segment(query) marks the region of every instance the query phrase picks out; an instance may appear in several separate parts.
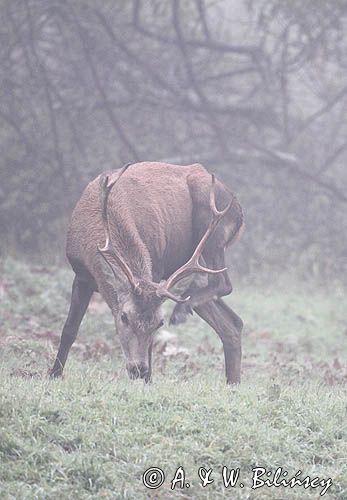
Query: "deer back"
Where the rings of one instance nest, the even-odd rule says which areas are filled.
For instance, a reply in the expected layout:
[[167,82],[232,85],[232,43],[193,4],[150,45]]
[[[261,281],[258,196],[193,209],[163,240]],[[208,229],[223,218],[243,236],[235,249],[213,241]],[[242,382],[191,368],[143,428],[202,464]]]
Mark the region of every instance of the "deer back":
[[[165,279],[189,259],[208,224],[210,216],[209,197],[211,186],[211,175],[200,165],[182,166],[153,162],[144,162],[132,165],[121,175],[110,191],[107,207],[110,235],[113,245],[130,267],[135,276],[159,281]],[[73,212],[67,240],[67,255],[73,266],[80,265],[86,268],[98,283],[100,272],[98,246],[103,244],[105,238],[100,203],[100,176],[88,184]],[[221,209],[230,204],[230,209],[217,228],[213,238],[218,238],[225,247],[242,226],[242,211],[235,197],[222,183],[216,180],[216,207]],[[118,176],[121,171],[114,171],[109,177]]]

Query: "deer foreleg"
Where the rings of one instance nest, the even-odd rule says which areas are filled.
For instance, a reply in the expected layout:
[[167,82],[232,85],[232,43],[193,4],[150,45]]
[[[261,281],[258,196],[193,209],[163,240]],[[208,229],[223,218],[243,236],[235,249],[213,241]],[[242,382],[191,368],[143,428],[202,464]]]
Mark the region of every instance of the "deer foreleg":
[[49,375],[54,378],[61,376],[71,347],[76,338],[80,324],[85,313],[94,290],[93,286],[88,281],[82,281],[76,276],[75,276],[72,287],[71,303],[69,313],[63,329],[58,353],[53,367]]

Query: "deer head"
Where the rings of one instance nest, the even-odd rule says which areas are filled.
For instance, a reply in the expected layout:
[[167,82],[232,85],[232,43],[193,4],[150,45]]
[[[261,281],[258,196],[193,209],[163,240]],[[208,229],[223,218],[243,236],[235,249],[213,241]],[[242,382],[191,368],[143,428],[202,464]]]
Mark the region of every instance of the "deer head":
[[215,230],[219,222],[230,208],[231,203],[222,211],[217,211],[215,199],[215,178],[212,174],[210,197],[211,220],[205,232],[189,260],[172,274],[167,280],[157,283],[143,277],[134,276],[130,264],[114,247],[110,233],[107,209],[107,202],[110,191],[115,183],[128,167],[123,168],[118,177],[110,182],[108,175],[103,175],[100,179],[100,199],[103,225],[105,233],[105,245],[97,247],[99,252],[113,273],[115,279],[118,283],[120,274],[123,279],[122,293],[118,294],[117,306],[113,312],[115,318],[116,328],[119,334],[121,344],[126,360],[128,374],[132,379],[141,378],[148,382],[151,376],[151,354],[153,335],[163,324],[163,320],[160,309],[161,304],[168,298],[178,303],[188,302],[191,297],[182,297],[175,294],[171,289],[181,280],[194,273],[215,274],[224,272],[226,268],[214,270],[203,266],[200,261],[203,251],[208,240]]

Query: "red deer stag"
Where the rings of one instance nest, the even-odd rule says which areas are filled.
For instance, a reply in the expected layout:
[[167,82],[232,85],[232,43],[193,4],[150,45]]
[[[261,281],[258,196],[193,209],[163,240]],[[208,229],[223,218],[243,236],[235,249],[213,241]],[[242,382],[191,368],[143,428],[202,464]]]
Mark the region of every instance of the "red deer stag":
[[60,376],[93,292],[98,291],[111,309],[126,361],[127,371],[131,379],[142,378],[147,382],[151,379],[151,361],[153,334],[163,323],[160,306],[167,298],[176,302],[170,322],[177,323],[193,310],[215,330],[223,343],[227,383],[240,383],[240,377],[242,320],[220,298],[231,293],[232,288],[225,266],[225,248],[240,235],[243,220],[242,210],[235,196],[200,165],[181,166],[155,162],[144,162],[126,166],[121,169],[100,175],[87,186],[73,212],[67,239],[67,256],[75,273],[69,313],[63,329],[58,353],[51,373],[52,377]]

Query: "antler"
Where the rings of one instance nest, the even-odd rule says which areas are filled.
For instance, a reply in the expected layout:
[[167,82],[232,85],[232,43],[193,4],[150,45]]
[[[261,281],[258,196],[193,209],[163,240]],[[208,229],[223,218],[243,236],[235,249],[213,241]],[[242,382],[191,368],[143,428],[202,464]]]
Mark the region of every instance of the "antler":
[[169,289],[175,285],[178,281],[194,272],[213,274],[218,274],[224,272],[227,268],[215,270],[202,266],[199,261],[208,239],[215,230],[219,222],[231,207],[232,200],[223,211],[218,211],[215,200],[215,177],[212,173],[212,183],[210,193],[210,205],[212,216],[211,220],[207,229],[196,248],[190,259],[170,276],[164,283],[159,285],[156,293],[159,296],[165,296],[179,303],[188,301],[190,297],[183,299],[172,294]]
[[105,174],[100,177],[100,201],[102,212],[102,218],[105,234],[105,245],[101,248],[98,244],[98,250],[112,271],[112,272],[116,279],[116,274],[112,265],[108,259],[107,254],[111,255],[117,262],[126,276],[132,287],[135,292],[139,290],[139,284],[135,279],[133,274],[130,268],[122,258],[115,250],[111,242],[108,219],[107,206],[108,197],[112,187],[117,182],[120,177],[131,164],[127,164],[122,169],[117,177],[108,184],[109,176]]

